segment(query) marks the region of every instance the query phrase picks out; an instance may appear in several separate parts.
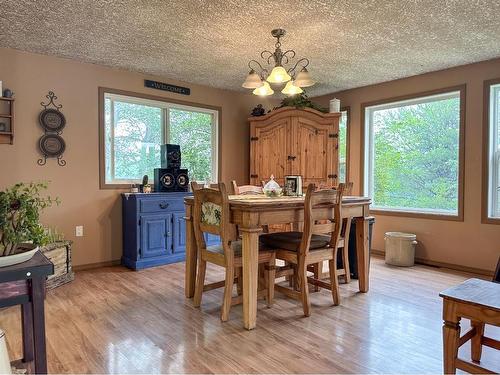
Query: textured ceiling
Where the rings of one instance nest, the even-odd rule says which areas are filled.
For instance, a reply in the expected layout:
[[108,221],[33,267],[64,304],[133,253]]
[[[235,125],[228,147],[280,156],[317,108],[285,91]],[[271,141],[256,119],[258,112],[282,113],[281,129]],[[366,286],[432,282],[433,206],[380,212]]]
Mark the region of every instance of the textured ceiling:
[[500,57],[500,0],[424,0],[306,1],[214,0],[206,1],[184,0],[173,1],[157,0],[75,0],[53,1],[0,0],[0,46],[68,58],[233,90],[239,90],[247,72],[247,60],[258,57],[262,49],[273,49],[274,41],[269,30],[278,27],[286,28],[288,34],[282,39],[283,49],[293,48],[299,55],[311,59],[310,72],[319,83],[307,90],[311,96],[390,80],[468,63]]

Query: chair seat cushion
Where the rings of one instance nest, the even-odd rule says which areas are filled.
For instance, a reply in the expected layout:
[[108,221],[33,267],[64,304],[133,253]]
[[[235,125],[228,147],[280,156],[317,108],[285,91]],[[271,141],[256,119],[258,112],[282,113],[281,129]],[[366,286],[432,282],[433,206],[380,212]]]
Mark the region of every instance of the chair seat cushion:
[[[231,242],[231,246],[233,249],[235,257],[241,257],[242,255],[242,241],[238,240],[240,241],[233,241]],[[220,254],[224,254],[224,251],[222,245],[213,245],[207,247],[207,251]],[[259,246],[259,251],[270,251],[270,249],[265,249],[261,246]]]
[[[291,232],[279,232],[261,235],[259,239],[263,247],[270,249],[285,249],[291,251],[297,252],[299,250],[303,232],[297,232],[293,231]],[[311,240],[310,246],[310,250],[320,249],[328,246],[330,242],[330,236],[313,234]]]

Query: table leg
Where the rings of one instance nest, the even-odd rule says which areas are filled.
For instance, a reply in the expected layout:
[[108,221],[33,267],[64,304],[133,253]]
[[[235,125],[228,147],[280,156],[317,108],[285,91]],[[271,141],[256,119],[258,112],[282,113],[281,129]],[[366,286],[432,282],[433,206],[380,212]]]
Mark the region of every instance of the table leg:
[[249,330],[253,329],[256,325],[257,305],[258,277],[258,262],[259,240],[259,234],[262,230],[262,228],[239,228],[242,235],[243,276],[243,313],[244,327]]
[[29,362],[33,361],[34,357],[33,348],[33,312],[31,303],[26,303],[21,305],[21,315],[22,327],[23,349],[23,362]]
[[458,353],[460,334],[460,317],[457,316],[455,312],[455,304],[444,299],[443,304],[443,317],[444,321],[443,330],[443,370],[444,374],[456,374],[456,361]]
[[47,374],[46,344],[45,329],[44,304],[45,292],[45,278],[38,277],[32,279],[32,286],[31,284],[32,294],[33,322],[34,350],[35,373],[40,374]]
[[195,291],[196,278],[197,256],[197,249],[194,232],[193,226],[192,215],[192,206],[186,205],[186,249],[185,272],[185,294],[186,298],[193,298]]
[[369,221],[363,217],[355,218],[356,222],[356,244],[357,262],[359,285],[359,290],[366,293],[369,289]]

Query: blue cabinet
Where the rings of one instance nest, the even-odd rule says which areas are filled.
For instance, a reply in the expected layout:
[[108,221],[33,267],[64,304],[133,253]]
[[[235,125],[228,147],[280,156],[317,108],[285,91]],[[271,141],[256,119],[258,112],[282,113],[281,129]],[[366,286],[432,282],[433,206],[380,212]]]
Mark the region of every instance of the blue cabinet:
[[185,231],[184,208],[184,197],[192,193],[179,193],[124,194],[122,194],[123,244],[122,264],[135,270],[160,265],[183,261],[185,257],[186,236]]

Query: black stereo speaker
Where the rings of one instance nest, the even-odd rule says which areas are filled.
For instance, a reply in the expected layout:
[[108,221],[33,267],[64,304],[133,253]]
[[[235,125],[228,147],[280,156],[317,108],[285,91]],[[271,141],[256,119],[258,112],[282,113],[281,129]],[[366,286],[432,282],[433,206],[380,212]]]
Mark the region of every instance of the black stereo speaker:
[[187,192],[189,188],[189,182],[188,171],[187,169],[171,168],[156,168],[154,171],[154,180],[155,192]]
[[181,151],[179,145],[171,144],[165,144],[161,146],[161,168],[181,168]]

